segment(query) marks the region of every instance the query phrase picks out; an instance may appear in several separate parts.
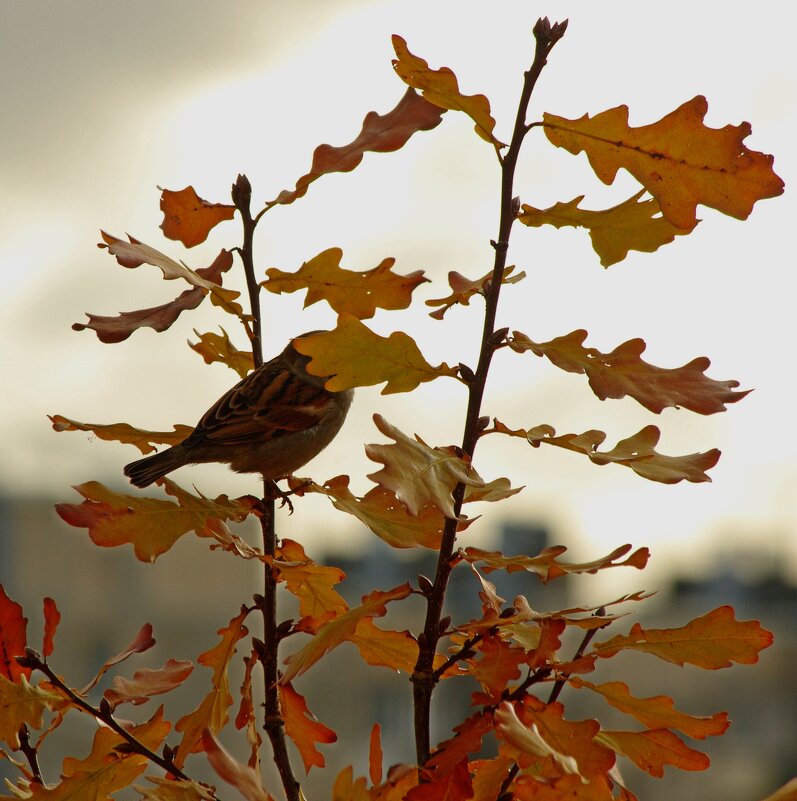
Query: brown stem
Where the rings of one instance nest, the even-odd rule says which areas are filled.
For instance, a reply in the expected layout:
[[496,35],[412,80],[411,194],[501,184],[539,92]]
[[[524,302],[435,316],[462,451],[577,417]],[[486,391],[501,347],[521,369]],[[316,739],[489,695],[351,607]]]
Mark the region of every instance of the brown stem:
[[[284,727],[284,720],[281,714],[278,690],[278,648],[280,640],[277,619],[277,582],[271,565],[265,562],[263,602],[260,606],[263,618],[263,648],[257,650],[264,674],[265,721],[264,727],[272,747],[273,758],[281,778],[288,801],[299,801],[301,797],[300,785],[294,774],[288,753]],[[239,175],[232,189],[233,202],[241,215],[243,226],[243,242],[240,253],[245,273],[252,317],[252,350],[255,369],[263,365],[261,313],[259,299],[260,288],[255,276],[253,248],[254,232],[260,215],[253,219],[251,213],[251,186],[245,175]],[[273,558],[276,552],[277,540],[275,525],[275,505],[272,482],[264,481],[261,505],[262,513],[260,520],[262,532],[264,554]]]
[[[504,336],[500,331],[496,336],[495,324],[499,295],[506,262],[511,227],[517,214],[513,197],[514,175],[522,142],[529,129],[526,123],[527,111],[532,92],[552,48],[564,34],[567,23],[556,23],[552,26],[546,18],[539,20],[533,29],[536,41],[535,56],[530,69],[526,72],[509,149],[501,162],[502,175],[498,239],[493,244],[495,252],[492,280],[486,296],[484,323],[478,365],[469,387],[468,405],[461,448],[469,457],[473,455],[480,432],[480,411],[492,354]],[[457,521],[464,497],[464,485],[459,484],[453,492],[455,518],[446,520],[432,590],[427,596],[427,611],[423,632],[418,636],[419,653],[413,675],[414,727],[418,765],[424,765],[430,754],[430,723],[431,697],[437,681],[433,668],[437,644],[441,636],[440,622],[448,579],[456,561],[453,557],[456,538]]]
[[36,747],[31,744],[30,739],[30,734],[27,725],[23,724],[19,731],[18,736],[20,744],[20,749],[27,759],[31,769],[32,777],[32,783],[43,785],[43,779],[38,761],[38,753]]

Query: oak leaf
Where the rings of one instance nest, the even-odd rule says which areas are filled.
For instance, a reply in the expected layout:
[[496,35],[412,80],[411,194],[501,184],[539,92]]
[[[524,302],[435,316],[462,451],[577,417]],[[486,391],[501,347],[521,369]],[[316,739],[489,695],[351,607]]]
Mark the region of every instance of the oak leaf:
[[287,667],[279,681],[286,684],[307,670],[328,652],[350,638],[355,633],[359,623],[365,619],[386,615],[386,604],[392,601],[400,600],[411,594],[412,590],[409,584],[404,584],[387,591],[375,591],[363,597],[361,605],[353,608],[322,625],[308,644],[285,660]]
[[[332,789],[331,798],[335,801],[372,801],[372,796],[367,787],[367,783],[365,777],[359,777],[354,780],[353,769],[350,765],[342,769],[335,779]],[[403,801],[403,796],[396,796],[395,801]]]
[[[425,300],[427,306],[441,306],[428,315],[441,321],[448,309],[457,304],[468,306],[472,297],[477,294],[484,296],[488,292],[493,276],[493,270],[476,280],[471,280],[456,271],[449,271],[448,276],[448,281],[453,293],[443,298]],[[522,272],[512,275],[514,264],[503,269],[502,284],[513,284],[525,278],[526,274]]]
[[0,675],[15,683],[23,676],[29,678],[31,674],[30,668],[24,668],[16,661],[16,657],[24,655],[27,644],[26,633],[27,619],[23,614],[22,606],[8,597],[2,584],[0,584]]
[[716,713],[710,717],[698,717],[675,710],[672,698],[665,696],[657,696],[643,699],[632,696],[626,684],[622,682],[610,682],[596,685],[576,677],[570,677],[569,682],[573,687],[589,689],[605,698],[610,705],[623,712],[632,716],[650,729],[677,729],[693,739],[704,739],[708,736],[719,736],[725,732],[729,726],[728,715],[724,712]]
[[707,377],[704,372],[710,365],[710,359],[699,356],[680,368],[661,368],[648,363],[640,358],[646,347],[644,340],[637,338],[626,341],[609,353],[603,353],[594,348],[584,347],[583,343],[588,334],[584,329],[580,329],[542,344],[534,342],[521,332],[514,331],[509,347],[518,352],[530,351],[538,356],[547,358],[556,366],[568,372],[587,375],[591,389],[600,400],[624,398],[627,394],[656,414],[669,407],[683,407],[704,415],[725,411],[725,404],[737,402],[751,391],[733,391],[740,383],[734,380],[718,381]]
[[250,767],[239,763],[221,744],[211,730],[205,730],[202,734],[202,749],[207,755],[208,761],[218,776],[237,789],[246,801],[273,801],[272,797],[262,786],[258,773]]
[[266,269],[268,279],[260,284],[274,294],[308,290],[303,304],[306,308],[324,299],[336,313],[349,313],[361,320],[373,317],[377,308],[389,310],[405,309],[410,305],[414,288],[427,281],[421,269],[406,275],[400,275],[391,271],[395,258],[386,258],[379,265],[368,271],[358,272],[345,269],[339,265],[344,252],[335,246],[326,250],[304,263],[298,271],[291,273],[274,268]]
[[133,785],[133,789],[141,794],[143,801],[214,801],[215,795],[209,787],[201,784],[197,781],[189,780],[168,779],[163,777],[147,776],[148,781],[155,784],[155,788]]
[[639,732],[623,731],[601,731],[595,738],[596,742],[600,743],[625,756],[641,769],[658,778],[663,776],[665,765],[671,765],[683,770],[698,771],[708,769],[710,762],[708,756],[701,752],[687,746],[677,735],[665,729]]
[[739,219],[747,219],[756,200],[778,196],[783,192],[783,182],[772,170],[773,156],[749,150],[742,142],[752,132],[749,123],[714,130],[702,124],[709,105],[704,97],[697,96],[655,123],[632,129],[628,123],[628,106],[622,105],[591,117],[586,115],[574,121],[546,113],[543,117],[545,132],[551,143],[574,154],[585,151],[596,174],[606,184],[612,184],[618,170],[624,168],[640,182],[657,200],[666,219],[680,229],[691,229],[696,223],[696,205],[703,204]]
[[217,645],[200,655],[197,660],[201,664],[213,670],[212,688],[196,710],[182,717],[175,726],[175,730],[184,734],[175,754],[174,763],[181,768],[189,754],[204,750],[206,744],[205,731],[209,730],[212,734],[218,734],[227,722],[229,717],[229,709],[233,701],[230,691],[228,671],[230,663],[236,652],[236,645],[249,631],[243,623],[248,614],[246,607],[242,607],[242,611],[217,633],[221,635],[221,639]]
[[737,621],[732,607],[725,605],[693,620],[684,627],[669,629],[643,629],[638,623],[634,625],[628,635],[618,635],[607,641],[593,644],[592,649],[600,657],[611,658],[620,650],[637,650],[652,654],[666,661],[682,666],[686,663],[712,670],[730,667],[732,663],[751,664],[757,662],[759,652],[772,644],[774,636],[756,621]]
[[453,729],[455,736],[439,744],[425,765],[436,771],[448,772],[452,770],[472,753],[480,752],[484,736],[494,728],[493,715],[483,710],[472,715]]
[[283,683],[278,686],[281,713],[285,724],[285,732],[291,739],[298,749],[307,774],[313,766],[325,767],[325,760],[315,743],[331,743],[336,742],[337,736],[334,731],[318,721],[309,710],[303,697],[295,691],[290,683]]
[[[357,647],[363,660],[368,664],[374,666],[386,667],[395,671],[401,671],[410,676],[414,671],[418,656],[418,646],[416,641],[409,631],[397,631],[381,629],[369,618],[365,618],[358,623],[354,632],[347,639]],[[441,663],[442,657],[435,661],[435,667]]]
[[221,222],[233,219],[236,207],[228,204],[212,203],[199,197],[193,187],[189,185],[182,190],[177,191],[166,189],[161,190],[160,207],[164,214],[164,219],[160,227],[167,238],[180,241],[187,247],[193,247],[205,241],[211,229]]
[[493,704],[499,702],[509,683],[519,678],[520,674],[520,666],[526,663],[527,655],[525,651],[510,644],[498,636],[488,634],[472,649],[478,652],[479,658],[468,659],[469,668],[468,672],[482,687],[486,695]]
[[597,451],[607,435],[601,430],[589,430],[579,435],[573,434],[556,435],[555,429],[551,425],[543,424],[530,429],[510,429],[496,419],[493,428],[484,433],[499,433],[525,438],[534,447],[547,444],[584,454],[595,464],[602,465],[613,463],[631,468],[636,474],[649,480],[667,484],[674,484],[684,480],[695,483],[712,481],[705,471],[716,465],[721,453],[716,448],[706,452],[674,457],[661,454],[654,449],[660,437],[660,430],[655,426],[647,426],[628,438],[619,441],[613,449],[606,451]]
[[43,713],[47,709],[53,709],[63,705],[65,700],[59,693],[30,684],[24,673],[19,675],[16,681],[12,681],[0,672],[0,740],[5,741],[13,750],[20,749],[19,732],[26,723],[36,730],[42,726]]
[[435,771],[430,780],[416,786],[407,793],[405,801],[467,801],[473,797],[473,790],[472,781],[468,767],[468,759],[463,759],[453,770],[445,772],[441,771]]
[[339,316],[335,330],[303,337],[294,341],[295,350],[312,358],[307,368],[312,375],[332,376],[324,386],[331,391],[337,391],[387,382],[381,394],[413,391],[419,384],[444,376],[457,377],[457,370],[444,363],[435,368],[425,360],[414,340],[403,332],[395,332],[386,337],[378,336],[352,315],[344,313]]
[[381,742],[381,727],[379,723],[375,723],[372,728],[370,737],[369,750],[369,778],[373,786],[381,785],[383,772],[383,754]]
[[450,68],[444,67],[433,71],[425,60],[412,54],[408,49],[406,41],[398,35],[393,35],[392,40],[397,57],[392,63],[397,74],[404,82],[413,88],[422,92],[425,99],[444,109],[463,111],[475,122],[474,129],[478,136],[498,149],[505,146],[492,134],[496,123],[491,114],[489,101],[483,94],[465,95],[460,92],[456,76]]
[[473,776],[473,786],[474,792],[473,801],[495,801],[502,792],[511,788],[504,788],[504,782],[516,760],[504,754],[499,749],[499,755],[491,759],[482,759],[471,761],[469,767]]
[[500,552],[490,552],[472,547],[465,548],[464,557],[468,562],[483,562],[485,572],[502,569],[510,573],[520,571],[534,572],[545,583],[563,575],[586,573],[594,574],[603,569],[615,567],[630,566],[641,570],[646,566],[649,556],[649,549],[643,547],[634,551],[626,560],[618,561],[630,551],[632,546],[627,544],[619,547],[605,556],[589,562],[573,563],[559,561],[558,557],[566,552],[567,548],[563,546],[548,546],[535,556],[520,555],[516,556],[506,556]]
[[608,267],[625,259],[630,250],[650,253],[673,241],[675,237],[690,233],[693,228],[681,229],[662,216],[660,207],[655,198],[639,200],[645,192],[644,188],[625,201],[611,208],[598,211],[578,208],[585,195],[579,196],[568,202],[560,202],[542,211],[524,203],[517,220],[530,227],[540,227],[546,224],[559,228],[568,226],[587,229],[594,249],[604,267]]
[[188,342],[189,347],[201,356],[207,365],[216,362],[221,362],[233,370],[243,379],[254,367],[253,357],[251,351],[241,351],[232,344],[226,331],[221,327],[222,335],[209,332],[201,334],[194,328],[194,333],[199,338],[199,342],[195,343]]
[[56,414],[48,416],[55,431],[89,431],[96,435],[99,439],[107,441],[117,441],[122,443],[134,445],[143,455],[155,451],[154,444],[161,444],[174,445],[184,440],[194,429],[190,426],[177,424],[173,426],[173,431],[156,432],[139,429],[125,423],[105,424],[83,423]]
[[323,144],[317,147],[314,152],[310,172],[297,179],[294,190],[283,190],[276,199],[267,205],[289,204],[305,195],[310,184],[325,174],[351,171],[359,165],[365,152],[392,152],[402,148],[414,133],[432,129],[440,123],[443,111],[436,105],[425,100],[412,89],[408,89],[394,109],[383,116],[370,111],[364,119],[362,129],[357,138],[347,145],[339,147]]
[[193,530],[199,537],[224,538],[230,536],[224,521],[240,522],[253,511],[253,499],[248,497],[232,501],[224,494],[214,500],[190,494],[168,479],[159,479],[161,485],[178,503],[154,498],[127,495],[113,491],[94,481],[73,487],[85,499],[82,504],[57,504],[55,508],[60,517],[70,525],[87,528],[91,540],[99,546],[110,547],[131,544],[138,559],[150,563],[171,548],[181,536]]
[[131,703],[136,706],[147,702],[151,696],[168,692],[177,687],[188,677],[193,670],[193,664],[188,661],[169,659],[162,668],[154,669],[143,668],[135,672],[131,680],[117,675],[113,680],[112,687],[104,691],[104,696],[110,704],[112,709],[124,703]]
[[374,482],[394,493],[407,507],[411,514],[417,514],[428,504],[435,505],[447,518],[455,519],[452,492],[459,483],[474,487],[484,487],[484,482],[472,469],[468,461],[450,448],[431,448],[416,435],[413,440],[376,413],[373,417],[376,426],[384,435],[395,441],[393,445],[370,444],[365,446],[366,454],[371,460],[384,464],[384,468],[368,476]]
[[131,643],[126,646],[123,650],[105,661],[91,681],[78,693],[84,697],[99,681],[106,672],[111,668],[127,659],[135,654],[145,652],[154,646],[156,642],[152,635],[153,631],[152,624],[146,623],[139,631]]
[[54,637],[59,623],[61,619],[61,615],[54,600],[48,596],[43,599],[43,608],[44,624],[42,653],[44,657],[52,656],[54,645]]

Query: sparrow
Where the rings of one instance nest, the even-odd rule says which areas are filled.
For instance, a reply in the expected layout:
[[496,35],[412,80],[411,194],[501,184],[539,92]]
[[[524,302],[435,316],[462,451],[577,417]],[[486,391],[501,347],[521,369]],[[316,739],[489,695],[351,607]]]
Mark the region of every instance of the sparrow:
[[[163,451],[125,465],[124,472],[134,486],[143,488],[172,471],[187,464],[217,462],[227,464],[238,473],[260,473],[266,481],[273,481],[291,474],[320,453],[336,436],[345,419],[353,397],[353,389],[333,393],[323,387],[330,376],[320,377],[309,374],[306,367],[311,358],[296,351],[292,340],[281,353],[249,374],[222,396],[202,417],[191,434],[181,442]],[[321,332],[314,331],[300,336]]]

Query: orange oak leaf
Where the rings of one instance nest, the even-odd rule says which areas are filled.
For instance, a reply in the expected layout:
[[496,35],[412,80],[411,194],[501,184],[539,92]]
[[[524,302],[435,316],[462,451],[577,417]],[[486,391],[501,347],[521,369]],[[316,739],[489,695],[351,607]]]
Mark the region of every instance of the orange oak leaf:
[[288,683],[307,670],[328,652],[350,638],[355,632],[360,622],[364,619],[382,616],[387,613],[386,604],[392,601],[400,600],[411,594],[412,590],[409,584],[404,584],[387,591],[375,591],[363,597],[361,605],[353,608],[322,625],[315,633],[314,637],[302,649],[286,658],[285,662],[287,666],[279,682]]
[[136,671],[131,680],[118,676],[114,677],[112,687],[104,691],[104,696],[110,704],[112,709],[124,703],[131,703],[136,706],[147,702],[151,696],[168,692],[177,687],[190,675],[194,667],[191,662],[169,659],[163,667],[155,670],[146,668]]
[[795,777],[779,788],[773,793],[769,795],[761,801],[797,801],[797,777]]
[[[411,675],[414,671],[418,656],[418,646],[414,637],[407,631],[397,631],[381,629],[369,618],[365,618],[358,623],[354,632],[347,639],[357,647],[363,660],[370,665],[385,667]],[[435,666],[440,664],[443,658],[436,660]]]
[[491,114],[489,101],[483,94],[465,95],[460,92],[456,76],[450,68],[444,67],[433,71],[425,60],[412,54],[408,49],[406,41],[398,35],[393,35],[392,40],[397,57],[392,63],[397,74],[403,81],[414,89],[422,91],[425,99],[444,109],[463,111],[474,121],[477,135],[497,148],[506,146],[492,134],[496,123]]
[[672,699],[666,696],[658,696],[641,699],[631,695],[627,685],[622,682],[612,682],[600,684],[592,684],[577,677],[570,677],[569,682],[575,688],[587,688],[604,697],[609,704],[619,710],[634,717],[649,729],[677,729],[693,739],[704,739],[708,736],[718,736],[724,733],[729,726],[728,715],[724,712],[716,713],[710,717],[697,717],[679,711],[674,708]]
[[373,786],[381,785],[383,773],[383,755],[381,741],[381,727],[379,723],[375,723],[372,728],[370,737],[369,750],[369,778]]
[[619,547],[605,556],[589,562],[573,563],[559,561],[558,557],[568,550],[563,546],[551,546],[544,548],[537,556],[506,556],[500,552],[490,552],[472,547],[465,548],[464,558],[471,563],[483,562],[485,572],[502,569],[508,572],[526,571],[536,573],[544,583],[567,574],[596,573],[600,570],[613,567],[630,566],[641,570],[646,566],[650,553],[645,547],[635,550],[626,560],[618,561],[630,551],[632,546],[627,544]]
[[624,398],[627,394],[656,414],[669,407],[683,407],[704,415],[725,411],[725,404],[737,402],[751,391],[733,391],[740,383],[734,380],[718,381],[707,377],[704,372],[710,365],[710,359],[701,356],[678,368],[660,368],[646,362],[640,357],[647,347],[644,340],[637,338],[626,341],[609,353],[602,353],[596,349],[582,346],[588,332],[580,329],[545,343],[535,343],[522,333],[514,330],[509,347],[518,352],[530,351],[541,357],[546,357],[556,366],[568,372],[587,375],[591,389],[600,400]]
[[715,466],[720,456],[719,449],[712,449],[706,452],[674,457],[658,453],[654,448],[660,437],[660,431],[656,426],[648,425],[632,436],[619,441],[611,451],[597,451],[607,435],[601,430],[589,430],[579,435],[569,434],[557,436],[554,428],[546,423],[533,428],[512,430],[496,419],[493,427],[484,433],[499,433],[525,438],[534,447],[547,444],[584,454],[595,464],[602,465],[613,463],[631,468],[636,474],[649,480],[667,484],[674,484],[684,480],[695,483],[712,481],[705,471]]
[[[335,779],[332,790],[331,797],[335,801],[370,801],[372,796],[367,787],[367,783],[365,777],[354,778],[352,765],[350,765],[342,769]],[[396,801],[403,801],[403,797],[396,796]]]
[[305,772],[308,773],[313,766],[325,767],[325,758],[317,748],[315,743],[332,743],[337,741],[337,736],[334,731],[318,721],[309,710],[303,697],[295,691],[290,683],[284,683],[278,686],[281,712],[285,725],[285,731],[297,747],[304,764]]
[[161,189],[160,207],[165,215],[160,227],[167,238],[180,241],[187,247],[192,247],[205,241],[211,229],[221,222],[233,219],[236,206],[209,202],[199,197],[193,187],[189,185],[180,191]]
[[211,788],[193,780],[168,779],[164,777],[146,776],[147,781],[153,783],[156,787],[149,787],[134,785],[135,790],[140,793],[144,801],[214,801],[215,796]]
[[330,391],[340,391],[354,387],[369,386],[387,382],[381,394],[413,391],[419,384],[444,376],[457,378],[457,370],[444,363],[435,368],[425,360],[414,340],[403,332],[394,332],[388,337],[382,337],[374,333],[352,315],[344,313],[338,317],[337,326],[334,330],[302,337],[294,341],[296,350],[313,358],[308,366],[309,373],[321,376],[333,376],[324,384]]
[[[449,271],[448,276],[448,281],[453,293],[443,298],[433,299],[424,302],[429,306],[438,306],[442,307],[428,314],[431,318],[442,320],[448,309],[457,304],[468,306],[471,298],[477,294],[485,296],[492,281],[493,272],[491,271],[477,280],[471,280],[455,271]],[[504,267],[502,284],[512,284],[524,279],[527,273],[523,272],[512,275],[514,265]]]
[[22,606],[8,597],[2,584],[0,584],[0,675],[15,683],[21,676],[30,677],[32,671],[28,668],[24,668],[16,661],[16,657],[24,655],[27,644],[26,633],[27,619],[23,614]]
[[560,202],[542,211],[524,203],[517,220],[530,227],[540,227],[546,224],[559,228],[568,226],[587,228],[594,249],[604,267],[608,267],[625,259],[630,250],[650,253],[673,241],[675,237],[690,233],[694,226],[687,229],[678,228],[662,216],[658,202],[653,198],[639,201],[646,190],[643,189],[624,202],[608,209],[597,211],[578,208],[584,196],[579,196],[568,202]]
[[61,615],[54,600],[48,596],[43,599],[43,608],[44,624],[42,654],[46,657],[52,655],[54,644],[54,637],[59,623],[61,619]]
[[426,100],[409,88],[394,109],[383,116],[370,111],[364,119],[362,129],[357,138],[347,145],[339,147],[323,144],[317,147],[314,152],[310,172],[298,179],[294,190],[283,190],[276,199],[267,205],[289,204],[305,195],[310,184],[325,174],[337,172],[350,172],[358,166],[366,152],[392,152],[402,148],[414,133],[433,129],[440,123],[443,111],[436,105]]
[[707,769],[710,764],[709,757],[703,753],[687,746],[677,735],[665,729],[658,729],[651,731],[636,732],[624,731],[602,731],[596,736],[595,740],[629,759],[641,769],[658,778],[663,777],[665,765],[671,765],[683,770],[698,771]]
[[256,730],[255,707],[252,692],[252,671],[256,664],[258,664],[258,659],[256,653],[251,653],[248,657],[244,659],[244,677],[241,684],[240,693],[241,698],[239,708],[235,720],[235,727],[239,729],[252,727]]
[[499,756],[489,759],[482,759],[471,761],[469,765],[473,778],[473,788],[474,792],[473,801],[495,801],[503,791],[513,790],[515,786],[510,784],[510,788],[504,788],[504,782],[515,763],[514,759],[499,752]]
[[242,379],[255,367],[251,351],[240,351],[232,344],[226,331],[220,327],[221,335],[210,332],[201,334],[194,328],[194,333],[199,338],[199,342],[195,343],[188,342],[189,347],[201,356],[206,364],[221,362],[236,372]]
[[334,247],[326,250],[304,263],[298,271],[291,273],[274,268],[266,269],[268,280],[260,284],[274,294],[289,293],[306,289],[305,308],[324,299],[336,313],[349,313],[362,320],[373,317],[377,308],[391,310],[405,309],[410,305],[414,289],[423,282],[428,282],[421,269],[404,276],[391,271],[396,260],[392,258],[386,258],[377,266],[365,272],[356,272],[339,267],[343,252],[340,248]]
[[[94,330],[101,342],[108,344],[118,343],[125,340],[139,328],[148,327],[158,332],[166,330],[173,324],[182,312],[196,308],[208,294],[204,287],[195,287],[183,292],[174,300],[162,305],[145,309],[121,313],[114,317],[100,316],[87,313],[89,323],[76,323],[72,325],[73,330],[80,331],[86,329]],[[196,270],[197,275],[220,286],[222,282],[222,274],[231,268],[233,261],[231,252],[223,250],[209,267]],[[243,319],[249,318],[244,314]]]
[[20,749],[19,732],[25,724],[37,730],[42,726],[43,714],[46,709],[53,709],[63,705],[65,700],[63,696],[54,691],[30,684],[24,673],[19,675],[16,681],[12,681],[0,672],[0,741],[4,741],[14,750]]
[[236,652],[236,644],[249,633],[244,623],[248,613],[246,607],[242,607],[241,612],[229,622],[227,626],[217,631],[222,637],[217,645],[200,655],[197,661],[204,666],[211,668],[213,672],[212,687],[197,709],[181,718],[175,726],[175,730],[184,734],[176,751],[174,759],[176,765],[181,768],[189,754],[204,750],[205,740],[203,736],[206,729],[216,735],[228,721],[230,707],[233,701],[230,691],[228,671],[229,665]]
[[479,711],[454,728],[455,736],[439,744],[426,764],[430,768],[444,772],[450,772],[472,753],[478,752],[481,748],[482,741],[485,735],[493,729],[494,723],[492,714],[485,711]]
[[272,797],[262,786],[259,775],[252,767],[240,764],[219,742],[212,731],[206,729],[202,734],[201,750],[205,752],[211,766],[218,776],[237,789],[246,801],[273,801]]
[[[418,785],[418,770],[415,766],[398,763],[391,766],[387,772],[387,780],[378,787],[372,788],[363,801],[404,801],[410,789]],[[335,795],[335,799],[343,797]]]
[[88,482],[73,488],[86,499],[80,504],[57,504],[55,508],[60,517],[70,525],[87,528],[90,537],[95,544],[105,547],[115,547],[125,544],[131,544],[138,559],[150,563],[171,548],[181,536],[193,530],[198,536],[224,539],[231,536],[224,521],[241,522],[252,512],[254,500],[249,497],[231,500],[224,494],[214,500],[190,494],[168,479],[161,479],[160,483],[167,492],[177,499],[177,503],[160,499],[127,495],[113,491],[96,482]]
[[[95,799],[99,801],[107,801],[117,792],[129,786],[149,766],[148,758],[130,749],[125,748],[126,742],[121,736],[109,728],[97,728],[89,756],[81,760],[71,757],[65,757],[61,771],[61,780],[56,786],[47,786],[36,783],[31,784],[28,798],[37,801],[74,801],[78,799]],[[157,751],[170,729],[170,724],[163,720],[163,711],[160,707],[148,722],[130,728],[129,733],[151,751]]]
[[621,650],[637,650],[652,654],[666,661],[682,666],[687,663],[706,669],[714,670],[729,667],[734,662],[742,664],[752,664],[758,661],[758,653],[772,644],[774,636],[756,621],[737,621],[732,607],[725,605],[693,620],[684,627],[669,629],[643,629],[638,623],[634,625],[628,635],[618,635],[607,641],[593,644],[592,649],[600,657],[609,658]]
[[691,229],[696,223],[696,205],[703,204],[739,219],[747,219],[756,200],[778,196],[783,192],[783,182],[772,170],[773,156],[748,150],[742,141],[752,132],[749,123],[714,130],[702,124],[709,105],[704,97],[697,96],[655,123],[632,129],[628,123],[628,106],[622,105],[591,117],[586,115],[574,121],[546,113],[543,117],[545,132],[551,143],[574,154],[585,151],[596,174],[606,184],[612,184],[618,170],[624,168],[640,182],[657,200],[665,217],[679,229]]
[[511,784],[512,796],[519,801],[561,801],[566,798],[570,801],[636,801],[636,799],[620,796],[615,797],[612,791],[613,787],[606,776],[594,776],[587,782],[577,775],[564,775],[540,780],[536,776],[520,774]]
[[345,573],[337,567],[319,565],[307,556],[303,548],[298,542],[285,538],[276,552],[273,564],[279,580],[284,581],[288,591],[298,598],[303,628],[311,633],[323,623],[348,611],[349,608],[344,599],[333,588],[345,578]]
[[177,424],[173,426],[173,431],[156,432],[139,429],[125,423],[105,424],[83,423],[56,414],[48,416],[55,431],[89,431],[96,435],[99,439],[107,441],[115,441],[134,445],[143,455],[155,451],[154,444],[163,444],[174,445],[186,438],[194,429],[190,426]]
[[472,487],[484,487],[484,481],[475,473],[466,459],[448,448],[433,448],[427,445],[417,435],[412,439],[386,421],[381,415],[375,414],[373,418],[378,430],[396,443],[391,445],[371,444],[365,446],[366,454],[371,460],[385,464],[383,469],[367,476],[374,482],[394,493],[407,507],[411,514],[417,515],[427,504],[432,504],[448,518],[455,519],[452,492],[459,482]]
[[473,797],[473,788],[467,759],[464,759],[450,771],[435,771],[430,780],[414,787],[405,795],[406,801],[467,801]]
[[143,653],[153,647],[157,643],[152,635],[153,631],[151,624],[146,623],[139,631],[133,641],[120,652],[114,656],[105,661],[91,681],[80,691],[80,695],[85,696],[99,681],[106,672],[111,668],[137,653]]
[[510,682],[520,678],[520,665],[527,663],[527,655],[525,651],[512,645],[496,635],[487,634],[474,648],[478,653],[479,657],[466,660],[469,666],[469,674],[480,684],[491,703],[498,703]]

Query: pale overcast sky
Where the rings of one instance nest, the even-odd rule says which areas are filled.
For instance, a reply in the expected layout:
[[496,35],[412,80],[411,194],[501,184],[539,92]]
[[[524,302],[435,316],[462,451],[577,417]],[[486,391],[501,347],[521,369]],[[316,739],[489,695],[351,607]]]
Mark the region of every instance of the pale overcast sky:
[[[454,68],[464,92],[488,95],[503,139],[510,129],[522,76],[533,51],[531,29],[538,14],[570,19],[570,30],[551,56],[532,104],[531,119],[547,111],[571,118],[627,103],[633,125],[652,123],[698,93],[708,97],[710,126],[752,122],[749,148],[775,154],[775,170],[788,184],[784,197],[759,203],[746,223],[700,207],[698,230],[653,254],[635,254],[607,271],[601,267],[584,231],[514,229],[509,259],[529,276],[505,291],[498,321],[541,341],[584,327],[590,344],[605,351],[634,336],[648,341],[647,360],[669,368],[709,355],[713,379],[736,379],[755,392],[723,414],[706,418],[683,410],[651,415],[631,400],[598,402],[581,376],[565,374],[536,357],[499,353],[483,410],[517,428],[548,422],[561,433],[601,428],[609,446],[651,422],[663,429],[660,451],[675,455],[719,447],[724,453],[710,484],[668,487],[643,481],[624,467],[597,467],[575,454],[489,438],[477,450],[476,467],[486,479],[504,475],[527,487],[518,497],[486,509],[465,544],[491,544],[487,535],[500,520],[543,520],[579,555],[595,556],[625,542],[652,546],[658,566],[698,564],[721,545],[729,557],[751,547],[797,556],[797,468],[794,457],[794,205],[796,76],[792,26],[784,22],[781,3],[666,4],[562,2],[241,2],[237,3],[2,0],[0,11],[0,262],[3,280],[0,493],[78,501],[70,485],[93,479],[123,488],[122,466],[138,452],[77,433],[53,433],[45,415],[51,412],[90,422],[123,422],[154,429],[194,421],[236,378],[222,365],[207,366],[184,345],[193,330],[216,330],[220,321],[243,348],[241,334],[207,303],[162,334],[140,330],[122,345],[102,345],[91,332],[70,330],[88,312],[108,315],[164,302],[182,291],[152,268],[126,271],[96,247],[100,227],[119,236],[127,233],[195,267],[207,266],[220,248],[237,244],[237,223],[220,225],[205,244],[189,251],[161,237],[158,186],[179,189],[190,183],[206,199],[225,201],[237,172],[248,173],[258,205],[304,174],[317,143],[344,144],[356,136],[366,111],[392,109],[405,88],[392,72],[390,34],[399,33],[430,65]],[[363,271],[394,255],[399,273],[423,268],[434,283],[419,288],[412,312],[381,314],[369,324],[382,334],[402,328],[414,336],[430,361],[474,364],[482,304],[451,310],[442,324],[428,318],[422,301],[447,294],[446,273],[453,268],[474,278],[490,270],[497,217],[498,169],[490,147],[474,136],[469,118],[450,112],[436,131],[419,134],[398,154],[367,155],[357,171],[317,181],[303,200],[267,215],[258,238],[257,265],[290,270],[329,246],[343,247],[345,267]],[[377,388],[361,390],[339,441],[301,472],[320,480],[348,471],[355,491],[365,493],[375,465],[364,457],[362,443],[381,440],[370,419],[374,412],[432,444],[459,443],[465,394],[455,382],[439,380],[410,395],[381,397]],[[601,185],[584,160],[550,147],[538,130],[530,134],[515,184],[522,200],[540,208],[585,193],[587,208],[611,206],[633,193],[634,184],[624,173],[612,188]],[[268,295],[263,298],[268,356],[301,331],[334,325],[334,314],[321,303],[300,315],[302,297]],[[303,503],[282,533],[311,540],[321,520],[326,538],[349,537],[354,522],[316,498]],[[184,468],[174,478],[209,495],[255,492],[252,480],[216,467]]]

